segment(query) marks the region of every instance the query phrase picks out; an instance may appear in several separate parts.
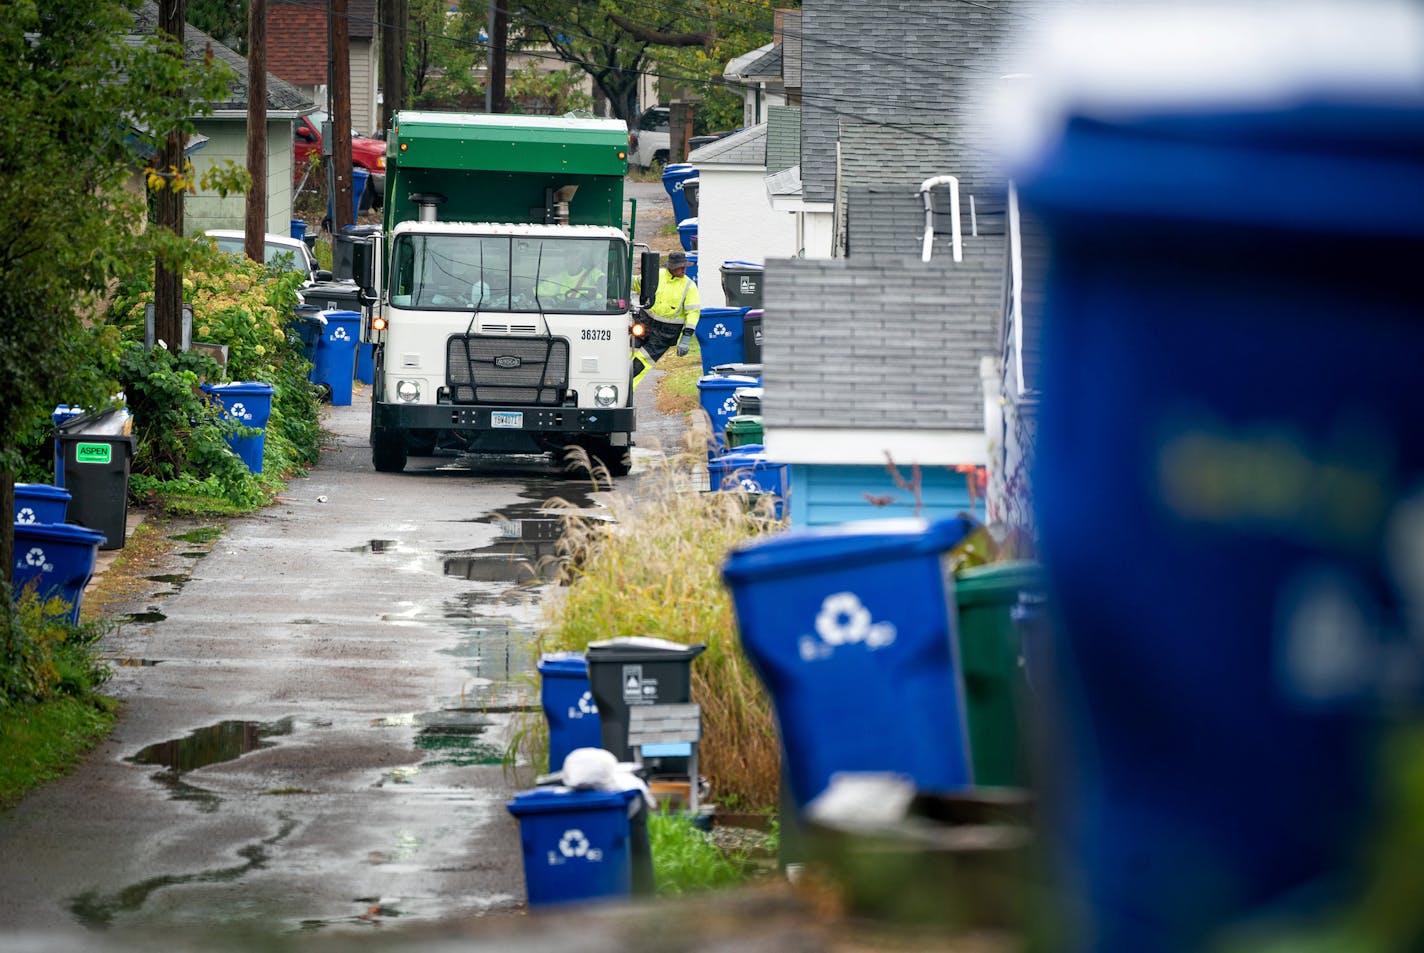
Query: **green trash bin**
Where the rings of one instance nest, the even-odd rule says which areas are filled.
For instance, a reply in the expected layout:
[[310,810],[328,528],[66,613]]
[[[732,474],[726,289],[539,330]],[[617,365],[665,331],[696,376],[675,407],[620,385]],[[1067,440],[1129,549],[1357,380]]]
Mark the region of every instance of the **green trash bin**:
[[760,445],[764,444],[762,419],[761,415],[735,415],[728,419],[725,430],[726,439],[729,449],[753,444]]
[[1012,616],[1024,592],[1038,597],[1043,590],[1042,570],[1037,562],[1013,561],[968,568],[955,575],[955,589],[958,612],[958,644],[968,719],[973,779],[975,786],[1028,787],[1025,752],[1023,704],[1027,689],[1021,628]]

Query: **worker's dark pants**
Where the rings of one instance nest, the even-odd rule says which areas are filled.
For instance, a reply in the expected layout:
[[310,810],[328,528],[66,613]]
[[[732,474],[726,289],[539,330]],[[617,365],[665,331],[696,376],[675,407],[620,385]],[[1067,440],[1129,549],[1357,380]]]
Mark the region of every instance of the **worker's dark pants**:
[[680,323],[666,322],[646,314],[647,333],[641,346],[633,353],[633,387],[637,387],[643,377],[653,365],[666,351],[677,343],[684,326]]

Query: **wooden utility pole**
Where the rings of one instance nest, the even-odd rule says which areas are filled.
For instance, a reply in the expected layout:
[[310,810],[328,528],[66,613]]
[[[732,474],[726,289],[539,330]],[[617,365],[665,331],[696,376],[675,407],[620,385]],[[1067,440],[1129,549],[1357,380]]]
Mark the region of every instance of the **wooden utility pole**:
[[381,25],[381,72],[382,106],[380,120],[382,130],[390,130],[394,116],[403,106],[405,76],[404,68],[408,14],[408,0],[382,0],[380,17]]
[[[179,352],[183,346],[182,321],[182,276],[180,270],[168,268],[160,256],[155,266],[154,311],[154,341],[163,341],[172,352]],[[157,157],[158,171],[166,177],[156,197],[157,227],[168,229],[178,236],[183,235],[183,191],[173,188],[173,177],[183,169],[185,137],[179,128],[169,131],[164,145]],[[177,42],[176,54],[181,60],[184,48],[185,0],[159,0],[159,31]]]
[[508,28],[508,17],[507,0],[490,0],[486,106],[489,113],[503,113],[507,111],[506,87],[506,52]]
[[265,38],[267,0],[249,0],[248,56],[247,168],[253,182],[246,196],[244,249],[249,258],[260,263],[265,260],[264,237],[266,229],[267,182],[267,98]]
[[349,48],[349,24],[347,0],[330,0],[328,19],[329,81],[329,105],[332,127],[328,141],[331,153],[332,234],[339,234],[344,226],[355,223],[353,218]]

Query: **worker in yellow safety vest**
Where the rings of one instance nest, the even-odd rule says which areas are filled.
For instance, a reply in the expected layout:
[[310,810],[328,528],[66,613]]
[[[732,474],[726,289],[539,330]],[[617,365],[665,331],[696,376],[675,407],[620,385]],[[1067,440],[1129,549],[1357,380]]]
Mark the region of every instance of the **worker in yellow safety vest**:
[[[679,356],[688,354],[700,312],[700,296],[695,282],[686,276],[688,260],[684,252],[676,251],[668,255],[666,267],[661,269],[654,302],[647,312],[647,332],[642,345],[633,352],[633,385],[635,389],[657,360],[676,343]],[[640,291],[640,280],[635,276],[634,291]]]

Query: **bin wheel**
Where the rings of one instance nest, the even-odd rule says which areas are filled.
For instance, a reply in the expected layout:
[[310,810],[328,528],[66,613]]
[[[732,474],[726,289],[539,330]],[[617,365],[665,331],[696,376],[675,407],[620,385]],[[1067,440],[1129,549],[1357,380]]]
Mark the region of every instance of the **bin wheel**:
[[385,473],[398,473],[404,470],[407,460],[407,447],[404,433],[398,431],[373,430],[371,434],[372,462],[375,471]]

